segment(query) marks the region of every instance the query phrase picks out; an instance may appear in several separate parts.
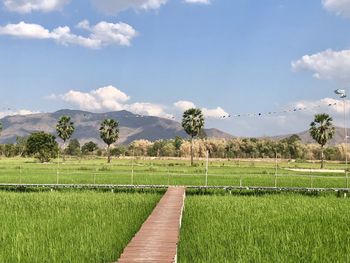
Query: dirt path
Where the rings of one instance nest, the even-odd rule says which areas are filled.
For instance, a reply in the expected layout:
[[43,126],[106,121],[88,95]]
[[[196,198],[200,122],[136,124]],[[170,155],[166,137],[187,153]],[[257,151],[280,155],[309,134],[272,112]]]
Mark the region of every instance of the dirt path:
[[167,191],[149,217],[144,223],[139,231],[124,250],[123,253],[118,261],[120,263],[131,262],[152,262],[156,263],[165,262],[169,263],[176,262],[177,252],[177,247],[184,203],[185,193],[185,187],[170,187]]
[[345,170],[323,169],[300,169],[294,168],[296,169],[292,168],[286,168],[284,169],[291,171],[304,172],[313,173],[311,172],[320,173],[344,173],[345,171]]

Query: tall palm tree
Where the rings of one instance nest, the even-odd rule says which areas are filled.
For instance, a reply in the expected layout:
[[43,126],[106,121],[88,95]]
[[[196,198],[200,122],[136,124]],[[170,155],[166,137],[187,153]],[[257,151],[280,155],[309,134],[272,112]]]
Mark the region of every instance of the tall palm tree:
[[100,132],[100,136],[103,141],[107,144],[107,152],[108,158],[108,162],[109,164],[111,160],[110,151],[110,145],[111,145],[117,141],[119,137],[119,123],[116,121],[112,119],[106,119],[101,123]]
[[324,147],[330,139],[332,139],[335,132],[335,129],[332,122],[334,120],[327,114],[316,114],[314,118],[314,121],[310,124],[310,128],[309,131],[311,136],[317,143],[321,145],[321,169],[324,168]]
[[63,159],[65,162],[65,156],[64,151],[66,143],[66,141],[70,139],[75,130],[74,124],[71,120],[71,117],[67,116],[63,115],[65,116],[61,116],[56,126],[56,130],[58,137],[60,137],[63,141]]
[[204,120],[204,116],[201,110],[196,108],[192,108],[187,110],[183,113],[182,126],[186,132],[191,138],[191,166],[193,166],[193,158],[194,154],[193,147],[193,138],[199,135],[204,126],[205,121]]

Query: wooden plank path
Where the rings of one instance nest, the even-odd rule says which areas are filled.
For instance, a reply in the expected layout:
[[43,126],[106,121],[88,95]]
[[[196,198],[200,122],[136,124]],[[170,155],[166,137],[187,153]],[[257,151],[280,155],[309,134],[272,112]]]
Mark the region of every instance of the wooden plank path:
[[185,187],[170,187],[164,195],[156,207],[148,218],[144,223],[139,231],[124,250],[123,253],[117,263],[149,262],[160,263],[171,263],[177,261],[177,248],[184,204],[185,194]]

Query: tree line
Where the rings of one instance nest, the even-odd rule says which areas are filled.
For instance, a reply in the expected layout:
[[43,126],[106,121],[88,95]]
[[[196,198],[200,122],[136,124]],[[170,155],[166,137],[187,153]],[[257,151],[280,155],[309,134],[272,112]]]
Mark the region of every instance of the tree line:
[[[205,120],[201,109],[190,109],[184,112],[182,120],[182,126],[188,135],[190,139],[177,138],[166,140],[158,140],[153,142],[146,140],[137,140],[128,145],[115,145],[119,137],[119,122],[112,119],[104,119],[99,128],[101,138],[107,146],[101,149],[95,142],[90,141],[81,146],[77,139],[71,139],[75,129],[74,124],[69,116],[61,116],[56,126],[56,132],[62,143],[62,149],[58,144],[54,135],[43,132],[35,132],[26,138],[18,137],[15,144],[0,145],[0,154],[8,157],[19,156],[34,156],[42,162],[47,162],[52,158],[56,158],[60,152],[64,161],[66,155],[77,156],[91,155],[106,156],[109,163],[112,156],[139,156],[162,157],[190,157],[192,166],[194,157],[205,157],[208,151],[210,158],[276,158],[310,160],[322,159],[322,168],[325,160],[345,160],[345,144],[325,147],[327,143],[334,135],[335,130],[332,123],[332,118],[326,114],[317,114],[310,126],[310,134],[317,144],[304,144],[296,134],[278,141],[266,139],[246,138],[236,138],[228,140],[220,139],[208,139],[203,132]],[[0,122],[0,135],[3,127]]]

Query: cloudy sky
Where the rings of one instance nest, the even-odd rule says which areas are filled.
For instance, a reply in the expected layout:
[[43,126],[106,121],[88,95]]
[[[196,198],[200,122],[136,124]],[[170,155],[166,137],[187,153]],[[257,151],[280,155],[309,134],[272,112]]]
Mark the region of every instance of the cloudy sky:
[[[297,132],[307,129],[314,113],[330,112],[338,126],[343,126],[342,117],[343,107],[334,94],[333,89],[350,87],[350,0],[233,0],[0,0],[0,117],[11,114],[27,114],[31,112],[51,112],[64,108],[79,109],[97,112],[127,110],[140,114],[179,119],[183,110],[193,106],[202,108],[207,118],[207,127],[215,127],[239,136],[263,136]],[[297,107],[305,110],[282,113],[284,109],[292,109]],[[257,116],[247,114],[282,112],[277,114]]]

